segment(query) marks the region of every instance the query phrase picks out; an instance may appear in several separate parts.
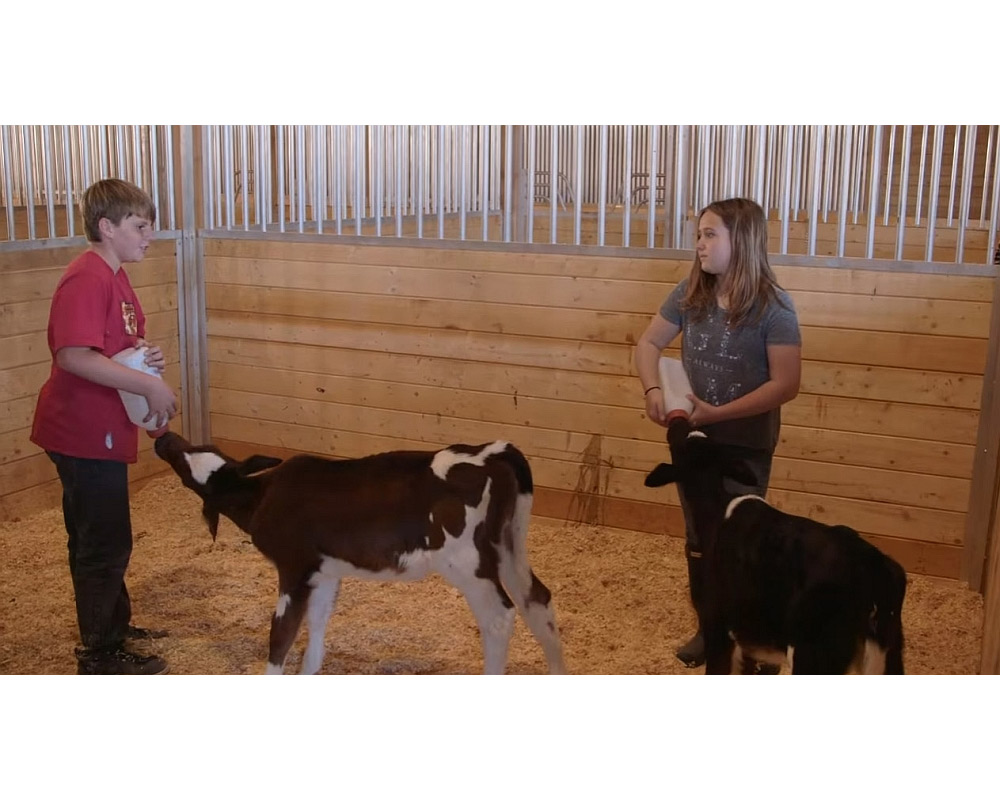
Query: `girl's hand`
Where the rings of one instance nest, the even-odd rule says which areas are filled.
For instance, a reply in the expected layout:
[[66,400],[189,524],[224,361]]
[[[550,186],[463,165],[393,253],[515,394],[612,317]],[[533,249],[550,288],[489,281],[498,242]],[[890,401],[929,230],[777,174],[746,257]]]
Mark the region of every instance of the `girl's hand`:
[[718,421],[718,408],[698,398],[692,394],[687,394],[687,399],[693,403],[694,408],[690,416],[690,421],[693,427],[711,424]]
[[652,421],[662,426],[666,426],[666,413],[664,403],[664,399],[662,390],[658,388],[654,388],[645,395],[645,402],[647,417]]

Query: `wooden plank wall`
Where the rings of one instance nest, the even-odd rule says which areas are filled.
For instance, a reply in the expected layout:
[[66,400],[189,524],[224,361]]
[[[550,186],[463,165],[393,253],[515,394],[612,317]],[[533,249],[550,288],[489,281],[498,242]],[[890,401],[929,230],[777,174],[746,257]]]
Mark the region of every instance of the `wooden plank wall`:
[[[14,520],[60,503],[61,490],[54,467],[42,450],[28,440],[38,391],[50,373],[51,359],[47,343],[47,324],[52,294],[68,263],[85,248],[84,243],[40,249],[0,250],[0,520]],[[176,240],[155,241],[143,262],[126,267],[147,316],[147,335],[164,349],[168,365],[165,377],[179,393],[180,382]],[[150,437],[140,434],[140,461],[129,470],[133,483],[161,472],[166,465],[152,454]]]
[[[649,490],[642,483],[645,471],[666,457],[663,430],[645,420],[641,392],[632,364],[633,343],[670,289],[689,272],[690,262],[652,254],[565,255],[412,242],[359,244],[212,237],[204,240],[212,436],[231,454],[313,452],[349,458],[395,448],[432,448],[453,443],[509,439],[527,452],[536,477],[538,515],[681,536],[682,520],[675,489]],[[785,510],[855,527],[914,572],[957,578],[959,570],[993,292],[993,278],[788,265],[775,269],[797,304],[804,335],[803,393],[786,408],[769,499]]]

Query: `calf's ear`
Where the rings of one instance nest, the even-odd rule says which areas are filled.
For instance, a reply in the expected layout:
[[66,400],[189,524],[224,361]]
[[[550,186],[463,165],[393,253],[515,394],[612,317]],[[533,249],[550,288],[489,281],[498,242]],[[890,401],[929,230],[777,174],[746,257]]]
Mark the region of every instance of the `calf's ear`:
[[271,468],[281,464],[283,459],[264,455],[256,454],[239,463],[236,467],[237,473],[243,476],[247,476],[263,470]]
[[676,482],[679,476],[676,466],[672,464],[661,463],[650,472],[646,477],[644,483],[648,487],[657,487]]

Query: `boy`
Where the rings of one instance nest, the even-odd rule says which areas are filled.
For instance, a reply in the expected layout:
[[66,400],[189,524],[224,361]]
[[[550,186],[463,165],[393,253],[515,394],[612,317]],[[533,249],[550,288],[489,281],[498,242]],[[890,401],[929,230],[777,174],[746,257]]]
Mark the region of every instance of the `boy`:
[[[166,634],[130,626],[131,606],[124,580],[132,549],[127,464],[137,461],[138,428],[129,421],[118,388],[144,396],[161,429],[149,435],[161,435],[176,412],[176,396],[163,380],[113,362],[110,357],[128,347],[145,346],[145,317],[122,264],[141,261],[152,238],[156,210],[150,197],[138,187],[118,179],[106,179],[93,184],[84,192],[81,207],[89,249],[70,264],[54,292],[48,326],[48,343],[53,359],[50,376],[40,391],[30,438],[54,461],[63,487],[63,510],[68,539],[69,561],[82,646],[76,649],[79,674],[163,674],[168,664],[158,656],[142,655],[127,648],[126,639],[155,638]],[[166,361],[160,347],[148,346],[145,362],[162,372]]]

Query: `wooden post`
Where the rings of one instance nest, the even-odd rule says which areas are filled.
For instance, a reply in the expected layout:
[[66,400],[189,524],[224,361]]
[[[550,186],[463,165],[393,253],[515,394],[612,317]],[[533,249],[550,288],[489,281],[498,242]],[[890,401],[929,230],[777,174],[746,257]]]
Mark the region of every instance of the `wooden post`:
[[995,279],[992,305],[988,353],[980,404],[980,414],[970,491],[969,509],[967,513],[960,576],[974,590],[983,591],[983,574],[991,530],[996,540],[998,480],[1000,461],[1000,351],[1000,279]]

